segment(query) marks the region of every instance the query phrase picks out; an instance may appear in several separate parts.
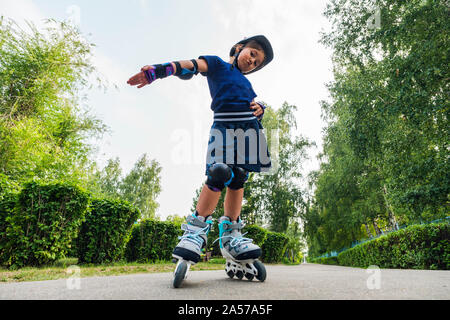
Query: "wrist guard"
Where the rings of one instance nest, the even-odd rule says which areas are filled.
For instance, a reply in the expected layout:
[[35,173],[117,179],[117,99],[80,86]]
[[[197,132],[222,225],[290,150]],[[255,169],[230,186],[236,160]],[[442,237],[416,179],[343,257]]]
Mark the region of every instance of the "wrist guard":
[[174,74],[174,69],[171,63],[166,63],[164,64],[159,64],[153,65],[154,69],[145,70],[144,73],[146,77],[149,84],[156,80],[157,79],[161,79],[171,75]]
[[179,62],[174,62],[174,63],[176,66],[177,72],[176,70],[175,76],[176,76],[183,80],[188,80],[192,78],[193,76],[198,74],[198,65],[195,59],[192,59],[191,62],[193,63],[194,67],[193,71],[186,68],[182,68]]

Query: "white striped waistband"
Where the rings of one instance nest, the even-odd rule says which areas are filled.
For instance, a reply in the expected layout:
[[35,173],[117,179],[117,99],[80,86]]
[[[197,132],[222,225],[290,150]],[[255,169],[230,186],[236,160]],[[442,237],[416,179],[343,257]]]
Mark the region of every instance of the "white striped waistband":
[[214,113],[214,121],[230,121],[228,122],[237,121],[247,121],[256,119],[258,119],[254,116],[252,111],[248,112],[230,112]]

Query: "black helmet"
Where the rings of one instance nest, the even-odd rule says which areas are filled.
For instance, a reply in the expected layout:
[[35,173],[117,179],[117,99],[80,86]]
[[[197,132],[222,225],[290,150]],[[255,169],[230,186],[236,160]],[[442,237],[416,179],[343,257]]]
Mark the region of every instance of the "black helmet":
[[[269,41],[265,36],[261,35],[257,35],[240,41],[234,46],[231,48],[230,52],[230,56],[234,56],[235,54],[235,47],[240,44],[243,44],[244,46],[249,42],[253,40],[259,43],[263,49],[265,54],[265,58],[263,62],[256,68],[245,74],[249,74],[259,70],[272,61],[273,57],[273,50],[271,45]],[[237,63],[237,58],[239,54],[237,54],[235,60],[233,64]]]

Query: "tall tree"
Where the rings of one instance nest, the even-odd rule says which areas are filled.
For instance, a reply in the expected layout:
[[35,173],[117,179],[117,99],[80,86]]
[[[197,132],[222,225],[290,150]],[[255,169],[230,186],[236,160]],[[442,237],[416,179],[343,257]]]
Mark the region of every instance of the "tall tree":
[[100,193],[109,197],[116,198],[121,198],[122,170],[120,166],[120,161],[118,157],[114,159],[109,159],[106,166],[100,171],[97,171],[93,180],[95,187]]
[[317,246],[312,251],[317,253],[336,248],[340,245],[359,238],[363,229],[367,235],[381,232],[380,228],[392,228],[397,222],[410,223],[439,218],[448,214],[448,195],[450,191],[450,168],[448,160],[448,142],[450,138],[448,127],[448,91],[450,44],[448,16],[450,12],[447,1],[431,0],[396,1],[392,0],[331,0],[324,13],[332,24],[331,31],[323,34],[321,42],[333,50],[334,80],[328,86],[332,101],[322,103],[323,112],[328,124],[326,128],[322,167],[314,177],[316,190],[308,216],[307,225],[309,244]]
[[242,216],[252,222],[267,223],[274,232],[286,232],[290,223],[300,218],[305,208],[304,191],[300,185],[303,178],[301,173],[302,163],[307,157],[307,149],[314,144],[301,136],[295,136],[294,131],[297,127],[294,113],[298,108],[285,102],[279,109],[267,108],[262,123],[266,130],[273,168],[268,174],[252,174],[246,186],[244,196],[246,201],[242,210]]
[[122,198],[128,201],[140,210],[142,218],[156,218],[156,211],[159,205],[156,201],[157,196],[161,193],[160,176],[161,168],[155,160],[149,160],[147,154],[144,154],[135,164],[131,171],[128,174],[122,181],[120,187],[120,193]]
[[[450,71],[450,25],[447,20],[450,12],[447,1],[437,0],[396,1],[392,0],[374,1],[331,1],[324,14],[333,22],[333,31],[323,36],[322,42],[334,50],[336,81],[330,86],[335,96],[332,110],[338,116],[347,109],[350,145],[365,163],[380,175],[380,188],[391,208],[399,212],[405,220],[412,222],[432,218],[433,212],[442,214],[446,211],[443,206],[448,200],[450,180],[448,157],[448,142],[450,138],[448,127],[448,82]],[[379,21],[375,24],[370,23],[374,16]]]
[[0,171],[16,181],[23,181],[31,178],[72,180],[87,185],[86,175],[92,161],[88,158],[96,148],[87,143],[87,138],[99,137],[106,131],[106,127],[81,107],[80,92],[89,85],[88,77],[96,71],[90,62],[92,46],[81,34],[78,30],[64,23],[48,21],[46,30],[40,31],[30,23],[28,32],[23,30],[11,20],[0,17]]

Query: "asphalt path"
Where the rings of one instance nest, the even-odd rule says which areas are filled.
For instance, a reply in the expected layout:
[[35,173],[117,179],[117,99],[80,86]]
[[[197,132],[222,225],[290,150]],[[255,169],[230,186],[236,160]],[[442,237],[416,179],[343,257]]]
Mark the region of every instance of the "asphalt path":
[[76,278],[42,281],[11,283],[0,283],[0,300],[151,300],[324,300],[342,299],[347,300],[410,300],[414,299],[427,300],[450,300],[450,271],[383,269],[372,268],[367,269],[311,264],[304,264],[296,266],[276,265],[267,265],[267,278],[265,282],[232,279],[228,278],[224,271],[191,271],[179,289],[172,288],[172,273],[137,274],[118,276]]

